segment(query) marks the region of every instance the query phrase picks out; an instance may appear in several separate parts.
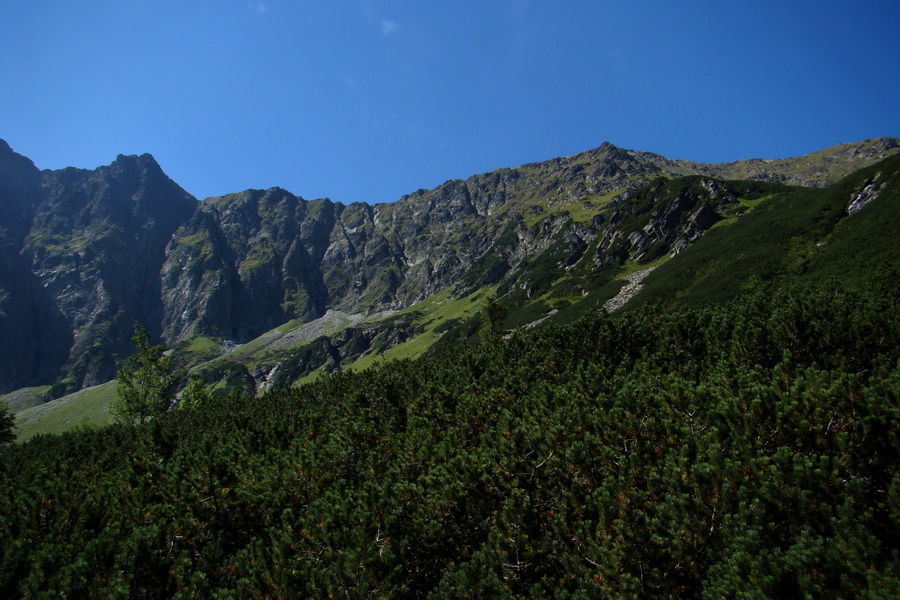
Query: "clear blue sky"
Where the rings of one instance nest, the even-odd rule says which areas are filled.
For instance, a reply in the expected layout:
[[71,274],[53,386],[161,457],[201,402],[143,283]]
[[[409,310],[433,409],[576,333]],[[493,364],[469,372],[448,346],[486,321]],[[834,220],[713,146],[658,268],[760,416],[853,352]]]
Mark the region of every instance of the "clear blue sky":
[[343,203],[392,201],[409,192],[498,168],[577,153],[609,141],[623,147],[705,162],[796,156],[838,143],[882,136],[900,136],[900,1],[819,1],[521,0],[4,0],[0,5],[0,137],[42,168],[93,167],[112,162],[117,154],[152,153],[169,176],[198,198],[277,185],[309,199],[326,196]]

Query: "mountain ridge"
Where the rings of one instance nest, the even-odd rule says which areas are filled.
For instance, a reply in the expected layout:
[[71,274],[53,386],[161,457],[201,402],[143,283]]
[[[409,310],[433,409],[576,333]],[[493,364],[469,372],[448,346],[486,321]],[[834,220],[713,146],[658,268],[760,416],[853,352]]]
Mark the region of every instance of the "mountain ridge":
[[[0,210],[21,214],[2,228],[7,269],[0,332],[16,342],[7,351],[10,366],[0,374],[3,390],[55,381],[57,394],[104,381],[114,374],[118,360],[129,353],[130,326],[138,320],[169,346],[203,335],[225,346],[243,343],[290,320],[313,321],[331,310],[368,313],[402,309],[451,287],[459,298],[479,288],[516,280],[527,295],[540,293],[542,283],[522,279],[525,268],[547,252],[559,253],[562,273],[598,247],[591,268],[596,273],[634,259],[689,244],[715,223],[710,209],[692,210],[697,200],[681,200],[662,218],[658,234],[610,229],[618,206],[660,177],[743,175],[763,181],[825,185],[865,164],[900,150],[896,138],[880,138],[831,148],[797,158],[707,165],[618,148],[608,143],[587,152],[448,181],[432,190],[420,190],[387,204],[344,204],[326,199],[306,200],[283,189],[249,190],[198,201],[167,177],[152,155],[119,155],[112,164],[94,169],[37,170],[31,161],[14,153],[5,142],[0,149]],[[708,199],[720,192],[711,189],[698,194]]]

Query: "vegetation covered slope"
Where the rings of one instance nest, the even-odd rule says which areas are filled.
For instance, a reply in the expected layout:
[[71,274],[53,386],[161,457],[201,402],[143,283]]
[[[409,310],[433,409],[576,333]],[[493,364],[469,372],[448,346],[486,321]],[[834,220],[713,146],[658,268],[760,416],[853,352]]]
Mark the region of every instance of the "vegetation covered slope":
[[900,295],[895,278],[855,291],[833,284],[787,292],[767,286],[726,303],[702,308],[638,309],[614,318],[595,314],[574,324],[519,333],[507,341],[492,335],[436,357],[337,374],[298,389],[272,392],[261,398],[233,397],[170,413],[143,426],[116,426],[33,440],[0,453],[0,592],[5,597],[255,598],[260,597],[653,597],[666,598],[892,596],[900,584],[900,344]]
[[[651,303],[662,306],[687,305],[700,306],[712,302],[723,302],[762,282],[777,281],[781,285],[820,283],[831,278],[857,283],[885,277],[883,268],[900,270],[900,249],[895,240],[900,227],[900,159],[892,157],[854,173],[829,188],[815,189],[749,182],[713,180],[697,177],[662,180],[639,191],[606,214],[609,220],[627,223],[619,231],[635,230],[631,236],[604,233],[582,251],[585,258],[570,268],[564,268],[564,255],[542,256],[529,262],[512,284],[498,290],[509,309],[506,326],[511,328],[543,315],[556,322],[569,322],[579,316],[599,309],[621,288],[623,275],[653,266],[657,267],[643,281],[643,288],[625,308]],[[705,210],[706,228],[660,226],[667,221],[689,221]],[[529,298],[523,284],[533,281],[543,282]],[[713,185],[720,191],[715,195],[695,192]],[[694,205],[689,210],[673,210],[686,205],[693,196]],[[692,235],[697,239],[684,243]]]
[[638,303],[653,302],[668,304],[678,302],[699,304],[731,298],[755,282],[776,279],[789,283],[821,282],[830,278],[860,283],[874,277],[886,277],[879,270],[883,265],[900,271],[900,247],[897,243],[897,235],[900,230],[900,159],[893,157],[854,173],[833,186],[823,190],[796,188],[766,198],[743,217],[722,223],[701,240],[655,271],[645,280],[646,288],[634,301]]

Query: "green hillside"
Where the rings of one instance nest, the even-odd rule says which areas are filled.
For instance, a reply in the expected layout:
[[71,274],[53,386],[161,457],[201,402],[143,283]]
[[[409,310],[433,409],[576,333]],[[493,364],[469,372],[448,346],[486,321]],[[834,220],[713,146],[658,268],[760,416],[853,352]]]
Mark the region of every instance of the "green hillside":
[[23,442],[42,434],[58,434],[75,428],[100,426],[112,423],[113,419],[109,409],[111,404],[117,397],[115,381],[76,392],[55,400],[31,407],[16,413],[16,432],[18,441]]
[[[752,211],[731,223],[715,228],[673,260],[654,272],[645,282],[646,288],[636,299],[636,303],[655,302],[667,304],[682,302],[697,304],[722,301],[761,281],[776,279],[785,283],[821,283],[833,278],[845,282],[861,283],[874,278],[885,278],[890,271],[900,272],[900,249],[896,237],[900,227],[900,159],[894,157],[853,174],[832,187],[824,189],[794,188],[766,199]],[[870,187],[878,192],[874,200],[851,217],[846,213],[850,202]]]

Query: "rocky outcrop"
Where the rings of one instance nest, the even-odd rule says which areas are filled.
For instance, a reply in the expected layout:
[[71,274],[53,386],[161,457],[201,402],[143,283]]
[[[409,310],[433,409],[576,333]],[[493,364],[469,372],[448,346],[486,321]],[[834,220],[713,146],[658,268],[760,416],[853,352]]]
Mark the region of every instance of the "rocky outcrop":
[[868,178],[859,188],[854,191],[850,199],[847,209],[848,216],[852,216],[864,208],[878,197],[885,186],[888,182],[883,173],[877,173],[872,177]]
[[738,192],[728,183],[699,177],[690,177],[672,181],[661,179],[616,203],[608,222],[600,228],[599,241],[594,259],[595,270],[621,264],[628,260],[639,262],[649,262],[667,254],[676,255],[722,219],[722,215],[735,210]]
[[165,340],[171,343],[200,333],[226,339],[244,341],[291,318],[315,318],[324,312],[327,301],[326,285],[318,268],[330,245],[329,241],[337,216],[337,207],[327,200],[310,203],[278,188],[267,190],[252,190],[206,201],[197,207],[195,214],[177,230],[165,250],[165,260],[162,269],[164,312],[162,327]]

